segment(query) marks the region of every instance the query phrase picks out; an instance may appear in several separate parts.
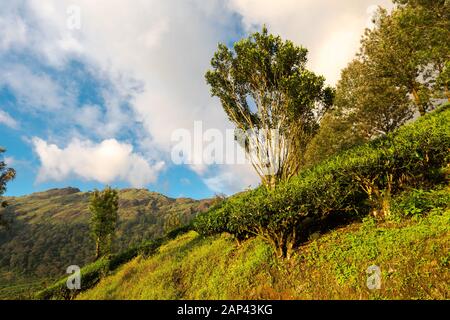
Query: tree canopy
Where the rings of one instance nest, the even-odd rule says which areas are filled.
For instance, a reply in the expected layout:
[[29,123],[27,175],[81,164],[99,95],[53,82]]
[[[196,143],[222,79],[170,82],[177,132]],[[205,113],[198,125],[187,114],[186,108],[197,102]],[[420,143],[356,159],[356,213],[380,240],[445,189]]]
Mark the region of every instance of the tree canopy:
[[[0,208],[4,208],[9,204],[5,201],[1,201],[1,197],[4,193],[6,190],[6,184],[10,181],[14,179],[16,174],[15,170],[11,168],[8,168],[7,165],[3,159],[0,162]],[[2,212],[0,212],[0,226],[5,226],[7,225],[7,221],[2,217]],[[0,155],[6,151],[6,150],[0,147]]]
[[423,115],[450,97],[448,88],[450,79],[450,2],[442,0],[396,0],[392,13],[380,7],[374,19],[374,27],[366,30],[361,42],[359,53],[341,72],[341,77],[336,87],[336,95],[333,107],[321,123],[319,131],[310,144],[306,153],[306,164],[313,164],[337,152],[348,148],[353,145],[393,131],[412,118],[416,112]]
[[97,259],[110,253],[111,249],[112,239],[117,228],[118,214],[118,203],[119,199],[117,190],[108,187],[101,191],[95,190],[90,198],[89,209],[92,214],[90,224],[92,233],[96,242],[96,253],[95,258]]
[[333,90],[324,86],[325,79],[306,69],[307,49],[268,33],[268,29],[264,27],[262,32],[257,32],[235,43],[232,50],[221,43],[211,61],[212,70],[206,72],[206,80],[211,88],[211,94],[219,98],[225,112],[238,130],[238,136],[257,172],[266,186],[274,186],[278,181],[290,178],[299,171],[306,146],[318,128],[318,119],[332,102]]
[[440,104],[442,99],[450,99],[448,70],[450,58],[450,2],[443,0],[397,0],[395,9],[390,13],[385,9],[380,8],[374,21],[376,26],[372,29],[367,29],[362,41],[360,57],[377,79],[388,83],[392,86],[408,93],[420,114],[423,115],[436,104]]

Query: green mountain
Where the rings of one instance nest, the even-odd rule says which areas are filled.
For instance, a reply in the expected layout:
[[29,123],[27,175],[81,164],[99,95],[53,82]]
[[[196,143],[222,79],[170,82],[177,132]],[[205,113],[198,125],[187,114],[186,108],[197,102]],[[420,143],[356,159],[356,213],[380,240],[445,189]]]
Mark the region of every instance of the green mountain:
[[[20,197],[5,197],[9,204],[3,213],[10,224],[9,229],[0,229],[0,297],[11,289],[21,292],[31,285],[41,286],[65,274],[66,268],[70,265],[82,266],[92,261],[95,248],[94,242],[90,235],[88,223],[89,217],[88,204],[90,193],[72,188],[50,190]],[[117,236],[113,244],[113,251],[117,252],[147,240],[158,238],[169,231],[189,222],[200,212],[204,211],[209,207],[211,200],[195,200],[186,198],[172,199],[161,194],[142,189],[124,189],[119,191],[119,222]]]

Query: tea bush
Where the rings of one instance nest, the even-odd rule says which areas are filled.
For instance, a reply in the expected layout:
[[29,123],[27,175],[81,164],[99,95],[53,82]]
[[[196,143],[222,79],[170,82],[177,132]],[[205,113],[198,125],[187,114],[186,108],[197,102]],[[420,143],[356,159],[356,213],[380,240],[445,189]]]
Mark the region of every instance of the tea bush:
[[101,279],[115,270],[120,266],[138,256],[149,256],[155,253],[160,246],[166,241],[174,239],[181,231],[175,234],[169,234],[165,237],[154,240],[145,241],[140,245],[132,247],[117,254],[102,258],[93,263],[87,265],[80,270],[81,276],[81,288],[77,290],[68,288],[67,283],[68,277],[64,277],[51,286],[35,294],[37,299],[48,300],[52,299],[61,300],[72,300],[80,293],[95,286]]
[[395,132],[366,144],[344,152],[304,171],[294,178],[281,183],[271,190],[261,187],[231,197],[197,217],[193,224],[196,231],[203,235],[210,235],[223,232],[232,233],[238,240],[255,235],[259,235],[271,243],[279,256],[289,257],[299,238],[300,233],[305,231],[304,224],[306,218],[322,219],[332,214],[337,215],[347,213],[358,215],[371,213],[377,217],[384,217],[391,214],[391,196],[413,187],[426,188],[444,180],[444,168],[449,164],[450,132],[450,103],[410,124],[404,126]]
[[415,189],[408,191],[401,195],[393,201],[393,211],[395,215],[400,216],[417,216],[429,212],[433,210],[442,209],[449,205],[450,201],[450,192],[449,187],[438,190],[431,190]]

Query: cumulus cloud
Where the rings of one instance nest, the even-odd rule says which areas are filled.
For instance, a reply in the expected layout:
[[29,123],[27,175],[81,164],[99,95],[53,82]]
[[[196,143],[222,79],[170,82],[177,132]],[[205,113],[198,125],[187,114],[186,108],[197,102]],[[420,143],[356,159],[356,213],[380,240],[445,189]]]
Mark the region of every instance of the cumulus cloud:
[[242,15],[244,25],[250,30],[263,24],[267,25],[271,31],[304,46],[309,49],[310,66],[314,71],[325,76],[329,84],[335,84],[340,75],[340,71],[352,58],[358,49],[360,38],[365,28],[369,26],[368,22],[375,6],[392,7],[391,0],[352,0],[340,1],[318,0],[282,0],[278,1],[264,0],[230,0],[229,4],[231,9],[236,11]]
[[6,87],[13,93],[20,106],[28,110],[39,111],[49,110],[56,112],[60,111],[66,107],[75,103],[75,94],[69,89],[64,87],[45,73],[39,73],[32,70],[28,67],[22,64],[6,64],[0,67],[0,87]]
[[0,109],[0,124],[3,124],[7,126],[8,127],[15,129],[18,127],[18,122],[13,118],[6,112]]
[[0,50],[4,51],[10,49],[14,45],[21,45],[25,44],[26,40],[27,28],[25,23],[20,17],[8,15],[9,16],[0,16],[0,30],[2,30],[2,35],[0,38]]
[[250,164],[237,164],[233,165],[222,166],[218,171],[213,169],[203,178],[203,182],[207,185],[209,189],[217,193],[222,193],[229,195],[247,188],[255,187],[259,182],[259,178],[254,171]]
[[[164,1],[154,0],[129,2],[121,0],[92,1],[88,0],[19,0],[9,2],[0,8],[0,25],[5,32],[0,33],[0,52],[11,50],[30,53],[45,65],[61,70],[73,60],[82,62],[92,74],[109,80],[113,85],[100,95],[104,98],[103,105],[95,103],[83,103],[75,109],[67,105],[76,104],[71,93],[60,89],[49,76],[28,72],[26,68],[14,67],[2,84],[10,87],[23,102],[52,110],[93,134],[88,139],[102,143],[86,142],[82,134],[73,133],[80,138],[63,150],[42,140],[38,144],[44,151],[67,152],[67,148],[78,146],[80,152],[89,152],[101,146],[109,138],[116,138],[122,129],[133,128],[136,149],[148,159],[169,159],[172,146],[171,135],[174,130],[181,128],[191,129],[195,120],[202,120],[205,128],[215,128],[222,130],[232,127],[221,108],[217,99],[212,99],[203,77],[218,42],[230,43],[240,37],[243,24],[247,32],[267,23],[270,30],[307,47],[310,52],[310,65],[313,70],[325,76],[331,85],[339,78],[339,70],[347,64],[356,52],[360,36],[367,25],[368,17],[374,5],[389,5],[390,0],[354,0],[340,1],[318,0],[220,0]],[[214,167],[215,174],[203,166],[192,166],[213,191],[237,191],[248,186],[248,182],[257,180],[256,175],[250,167],[223,165]],[[73,30],[67,27],[67,8],[73,5],[80,7],[82,28]],[[72,174],[83,177],[83,170],[68,169],[58,162],[54,166],[61,176]],[[41,167],[41,177],[54,177],[48,168],[53,166],[51,160]],[[90,173],[91,178],[108,180],[103,175]],[[57,107],[65,104],[64,113]],[[134,129],[137,121],[142,130]],[[131,110],[123,110],[126,104]],[[87,172],[94,171],[86,166]],[[18,28],[7,27],[12,24]]]
[[83,141],[75,139],[68,144],[65,148],[61,148],[54,144],[51,144],[39,138],[34,137],[32,141],[34,149],[40,160],[41,166],[38,173],[37,182],[52,181],[61,181],[68,178],[74,177],[92,181],[97,181],[106,184],[116,181],[125,181],[134,187],[142,187],[150,183],[155,182],[158,174],[164,167],[164,162],[159,162],[151,164],[146,161],[142,156],[133,152],[133,147],[129,144],[121,143],[114,139],[105,140],[97,144],[90,141]]

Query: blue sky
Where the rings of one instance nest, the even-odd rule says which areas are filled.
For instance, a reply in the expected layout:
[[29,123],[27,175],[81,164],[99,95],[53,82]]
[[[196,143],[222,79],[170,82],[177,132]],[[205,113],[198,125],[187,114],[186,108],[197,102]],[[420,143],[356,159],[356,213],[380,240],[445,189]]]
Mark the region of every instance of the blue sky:
[[356,50],[360,37],[376,4],[389,5],[388,0],[304,1],[233,0],[151,1],[139,2],[119,1],[12,0],[0,7],[0,145],[8,149],[4,155],[6,162],[17,170],[17,178],[8,185],[7,195],[22,195],[51,188],[71,186],[86,190],[110,185],[121,188],[143,187],[174,197],[206,198],[218,193],[230,194],[258,184],[258,178],[249,165],[176,165],[171,161],[172,133],[179,128],[192,129],[194,121],[202,121],[204,129],[215,128],[223,131],[233,127],[226,118],[217,99],[211,98],[203,77],[218,42],[230,44],[265,24],[273,32],[307,47],[310,52],[310,68],[326,77],[330,84],[334,84],[342,68],[350,61]]

